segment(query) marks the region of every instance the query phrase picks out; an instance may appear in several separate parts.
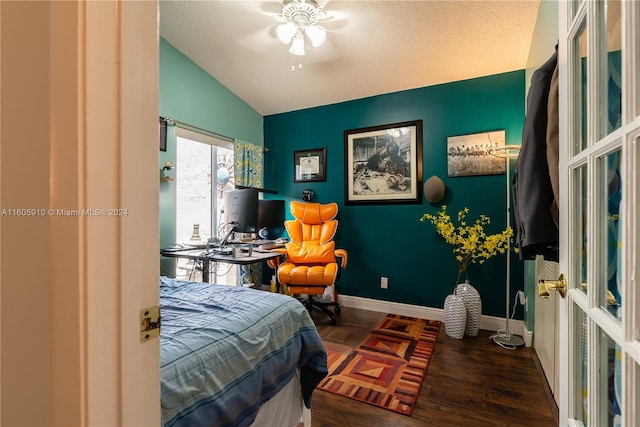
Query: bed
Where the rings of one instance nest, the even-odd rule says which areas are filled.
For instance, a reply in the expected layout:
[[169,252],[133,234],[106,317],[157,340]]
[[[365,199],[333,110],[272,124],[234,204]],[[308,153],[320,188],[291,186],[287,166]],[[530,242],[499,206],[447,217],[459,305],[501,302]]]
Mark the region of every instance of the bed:
[[240,287],[183,281],[161,277],[160,282],[161,312],[161,399],[162,423],[164,427],[177,426],[296,426],[301,418],[310,424],[311,396],[317,384],[327,373],[327,355],[321,339],[305,307],[295,299],[284,295]]

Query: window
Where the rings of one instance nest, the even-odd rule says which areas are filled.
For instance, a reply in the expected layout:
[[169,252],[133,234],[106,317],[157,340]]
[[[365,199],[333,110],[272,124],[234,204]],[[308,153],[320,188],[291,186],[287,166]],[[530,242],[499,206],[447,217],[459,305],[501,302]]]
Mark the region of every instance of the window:
[[[176,150],[176,239],[178,243],[188,244],[198,238],[193,234],[198,233],[200,241],[204,242],[211,237],[220,237],[222,230],[223,193],[234,189],[234,158],[233,143],[177,127],[176,132],[177,139]],[[212,276],[210,280],[217,283],[235,284],[235,270],[228,265],[211,266]],[[200,271],[191,260],[179,259],[176,273],[178,277],[197,281],[201,280]]]

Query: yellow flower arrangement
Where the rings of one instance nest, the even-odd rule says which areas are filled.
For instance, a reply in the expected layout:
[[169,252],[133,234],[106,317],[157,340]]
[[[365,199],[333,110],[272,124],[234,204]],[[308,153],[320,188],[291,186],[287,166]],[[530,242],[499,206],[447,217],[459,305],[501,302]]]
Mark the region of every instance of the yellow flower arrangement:
[[467,223],[466,218],[470,210],[466,207],[458,213],[458,226],[454,225],[450,216],[447,212],[447,206],[443,205],[441,210],[436,215],[425,214],[420,218],[421,222],[429,221],[435,225],[436,231],[448,243],[453,246],[453,252],[459,264],[458,275],[455,286],[459,283],[462,272],[467,279],[467,269],[470,264],[475,263],[481,264],[494,255],[504,253],[510,249],[513,230],[509,227],[499,233],[487,235],[484,227],[490,223],[490,218],[483,214],[473,223]]

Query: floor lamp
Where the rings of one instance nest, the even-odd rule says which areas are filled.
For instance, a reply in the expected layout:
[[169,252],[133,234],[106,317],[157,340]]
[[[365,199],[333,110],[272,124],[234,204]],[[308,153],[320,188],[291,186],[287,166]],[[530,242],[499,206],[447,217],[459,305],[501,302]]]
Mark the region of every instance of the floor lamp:
[[[506,348],[514,348],[524,345],[524,340],[518,336],[511,335],[509,314],[510,308],[510,250],[506,250],[506,314],[505,318],[506,326],[504,332],[499,331],[491,337],[496,344]],[[510,227],[511,208],[510,201],[510,194],[511,190],[510,181],[510,161],[517,158],[521,145],[504,145],[506,146],[494,147],[490,153],[497,157],[501,157],[505,158],[506,168],[506,227]]]

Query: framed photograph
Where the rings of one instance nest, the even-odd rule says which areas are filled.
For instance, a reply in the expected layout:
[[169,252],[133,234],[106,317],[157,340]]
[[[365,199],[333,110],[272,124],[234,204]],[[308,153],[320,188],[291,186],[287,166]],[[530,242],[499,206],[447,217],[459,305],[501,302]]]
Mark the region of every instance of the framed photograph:
[[326,181],[326,148],[319,148],[317,149],[304,150],[298,151],[294,151],[294,182],[313,182]]
[[421,183],[422,179],[422,121],[418,120],[344,131],[345,153],[345,204],[385,204],[422,203]]
[[453,177],[481,175],[491,175],[504,174],[506,171],[506,165],[504,156],[497,156],[492,154],[494,149],[505,145],[505,130],[493,131],[459,136],[447,137],[447,154],[448,176]]

